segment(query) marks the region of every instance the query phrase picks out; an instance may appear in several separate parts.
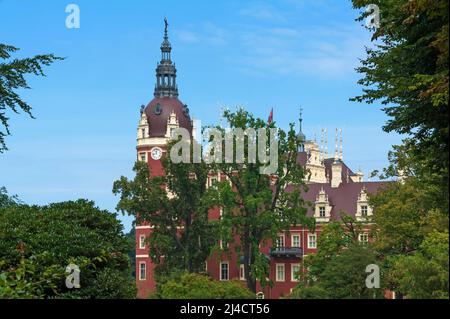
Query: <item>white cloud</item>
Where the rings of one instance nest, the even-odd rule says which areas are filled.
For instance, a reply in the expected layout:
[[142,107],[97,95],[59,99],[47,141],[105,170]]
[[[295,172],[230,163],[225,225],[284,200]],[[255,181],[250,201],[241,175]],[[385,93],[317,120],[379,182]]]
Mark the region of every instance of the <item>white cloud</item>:
[[189,43],[187,44],[195,43],[199,42],[199,38],[198,35],[193,32],[185,30],[175,30],[175,35],[178,39],[180,41],[184,43]]
[[359,63],[358,59],[364,55],[364,45],[369,44],[369,36],[365,37],[358,29],[340,25],[328,28],[320,27],[311,27],[300,31],[292,28],[279,28],[275,29],[255,28],[241,32],[241,43],[244,47],[244,61],[246,69],[253,68],[262,73],[269,74],[287,74],[298,75],[306,73],[312,75],[330,77],[339,77],[354,73],[354,69]]
[[268,20],[276,22],[282,22],[286,20],[285,15],[280,12],[273,7],[267,4],[260,3],[258,4],[254,4],[243,9],[239,11],[239,14],[243,16],[249,17],[254,19],[268,21]]

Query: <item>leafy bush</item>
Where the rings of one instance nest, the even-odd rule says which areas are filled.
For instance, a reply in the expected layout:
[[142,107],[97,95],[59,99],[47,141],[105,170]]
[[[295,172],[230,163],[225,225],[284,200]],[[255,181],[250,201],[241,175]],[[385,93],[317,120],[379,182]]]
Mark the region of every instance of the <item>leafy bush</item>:
[[[92,201],[79,200],[42,206],[14,205],[0,208],[0,297],[9,298],[134,298],[137,293],[130,275],[130,262],[127,254],[131,248],[130,243],[122,232],[122,226],[114,214],[98,209]],[[71,263],[78,265],[80,269],[80,289],[68,289],[65,284],[66,268]]]
[[228,281],[216,281],[204,275],[196,274],[187,274],[187,273],[178,278],[171,279],[161,286],[160,298],[165,299],[254,299],[255,295],[245,287],[242,282],[236,280]]

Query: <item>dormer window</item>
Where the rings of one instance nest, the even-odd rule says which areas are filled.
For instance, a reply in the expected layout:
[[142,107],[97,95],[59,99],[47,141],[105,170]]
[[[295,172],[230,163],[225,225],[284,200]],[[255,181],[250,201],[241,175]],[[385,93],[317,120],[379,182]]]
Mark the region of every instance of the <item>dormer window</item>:
[[358,221],[367,221],[369,217],[373,215],[373,211],[369,204],[369,198],[367,192],[365,188],[362,188],[359,195],[358,194],[357,203],[357,210],[355,216]]
[[331,214],[331,210],[332,208],[329,201],[328,196],[325,192],[323,188],[322,188],[316,197],[315,206],[315,211],[314,215],[316,219],[316,221],[321,222],[329,222],[329,221]]

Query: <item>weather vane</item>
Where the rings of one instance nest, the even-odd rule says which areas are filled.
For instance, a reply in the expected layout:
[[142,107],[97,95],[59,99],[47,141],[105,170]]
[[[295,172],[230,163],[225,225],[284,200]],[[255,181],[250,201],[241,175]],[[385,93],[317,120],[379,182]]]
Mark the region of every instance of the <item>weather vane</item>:
[[168,27],[168,21],[166,17],[164,18],[165,28],[165,33],[167,33]]

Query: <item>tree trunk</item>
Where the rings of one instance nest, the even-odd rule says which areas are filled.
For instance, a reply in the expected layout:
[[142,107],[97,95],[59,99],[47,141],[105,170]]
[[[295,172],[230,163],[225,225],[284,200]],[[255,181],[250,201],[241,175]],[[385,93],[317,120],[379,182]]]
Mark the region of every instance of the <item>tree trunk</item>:
[[251,291],[256,294],[256,279],[252,278],[250,275],[250,269],[254,262],[252,259],[252,248],[249,239],[248,232],[244,237],[244,272],[247,285],[247,288]]

